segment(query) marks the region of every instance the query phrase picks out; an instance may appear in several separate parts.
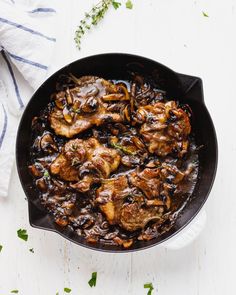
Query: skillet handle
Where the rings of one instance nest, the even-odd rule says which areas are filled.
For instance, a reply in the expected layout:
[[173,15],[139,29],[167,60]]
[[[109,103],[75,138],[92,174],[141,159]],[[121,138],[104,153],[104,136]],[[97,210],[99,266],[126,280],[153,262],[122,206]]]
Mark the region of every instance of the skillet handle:
[[187,75],[179,73],[176,73],[182,85],[182,88],[185,96],[190,100],[197,101],[200,103],[204,104],[204,100],[203,85],[202,79],[198,77],[192,76]]
[[187,227],[186,227],[178,234],[174,237],[163,243],[162,246],[168,249],[172,250],[176,250],[181,249],[187,246],[193,242],[200,234],[204,228],[206,223],[207,217],[205,209],[202,209],[197,215],[190,223]]

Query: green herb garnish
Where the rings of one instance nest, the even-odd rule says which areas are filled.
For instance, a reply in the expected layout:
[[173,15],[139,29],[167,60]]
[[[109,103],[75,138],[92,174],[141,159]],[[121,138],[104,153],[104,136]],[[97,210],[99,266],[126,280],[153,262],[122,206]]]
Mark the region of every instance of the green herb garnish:
[[126,3],[126,8],[128,9],[132,9],[133,7],[133,2],[132,4],[131,0],[128,0]]
[[[83,35],[84,35],[86,31],[90,30],[92,26],[96,26],[104,17],[104,16],[108,10],[113,1],[111,0],[102,0],[91,9],[89,13],[85,13],[85,18],[80,21],[80,24],[77,29],[75,33],[75,41],[78,48],[79,50],[81,47],[81,39]],[[113,4],[116,6],[116,10],[118,8],[116,4]]]
[[3,247],[4,246],[0,245],[0,253],[2,251]]
[[25,241],[29,240],[28,239],[28,237],[27,230],[23,229],[19,229],[17,232],[18,237]]
[[[104,17],[111,5],[116,10],[122,5],[121,3],[114,0],[102,0],[93,6],[91,10],[87,13],[85,13],[85,17],[80,21],[80,24],[77,29],[75,33],[75,38],[74,38],[76,45],[78,49],[81,49],[81,40],[84,34],[92,28],[92,27],[97,25]],[[131,9],[132,9],[133,5],[131,1],[129,0],[127,1],[126,2],[126,8]]]
[[45,170],[44,175],[44,177],[49,177],[50,176],[48,170]]
[[154,290],[153,285],[152,283],[146,283],[145,285],[144,283],[144,288],[149,289],[147,295],[151,295],[153,290]]
[[20,292],[17,290],[13,290],[10,292],[16,294]]
[[69,288],[64,288],[64,292],[69,293],[71,292],[71,289]]
[[34,253],[34,249],[32,248],[30,248],[29,251],[33,253]]
[[57,292],[56,295],[59,295],[59,292]]
[[209,17],[209,16],[206,12],[202,11],[203,16],[205,17]]
[[111,142],[111,146],[125,153],[130,155],[134,155],[135,153],[132,152],[125,147],[119,144]]
[[121,5],[121,3],[116,1],[112,1],[112,4],[115,9],[118,9]]
[[88,282],[88,283],[90,286],[91,287],[95,287],[96,285],[97,276],[97,272],[93,272],[91,278]]

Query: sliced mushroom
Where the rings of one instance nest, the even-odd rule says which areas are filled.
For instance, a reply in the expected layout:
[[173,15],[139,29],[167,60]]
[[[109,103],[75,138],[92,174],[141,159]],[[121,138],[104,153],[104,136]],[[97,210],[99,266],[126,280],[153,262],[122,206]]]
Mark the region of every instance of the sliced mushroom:
[[65,218],[57,218],[55,221],[59,226],[64,227],[68,225],[68,220]]
[[64,107],[66,103],[66,95],[64,91],[61,91],[51,97],[55,100],[55,102],[56,106],[60,109],[62,110]]
[[63,115],[66,122],[70,124],[72,124],[73,120],[73,117],[72,112],[69,111],[67,107],[64,107],[63,111]]
[[40,166],[36,164],[32,164],[34,165],[30,165],[28,168],[33,176],[38,177],[42,177],[43,175],[41,164]]
[[124,119],[128,121],[129,123],[131,120],[130,111],[130,107],[127,105],[124,109],[123,113],[124,115]]
[[46,192],[48,187],[46,182],[44,178],[43,177],[37,180],[36,181],[36,185],[41,191]]
[[102,97],[103,101],[109,102],[110,101],[122,101],[127,100],[125,95],[124,94],[116,93],[111,93],[113,94],[109,94],[105,95]]
[[73,104],[73,98],[71,94],[69,89],[67,88],[66,92],[66,96],[67,102],[69,105]]
[[140,139],[136,136],[134,136],[131,138],[133,142],[136,146],[137,148],[141,150],[145,149],[145,145],[144,144],[141,140],[142,139]]
[[49,133],[45,133],[41,138],[40,142],[40,146],[43,151],[46,152],[52,153],[53,152],[58,151],[58,149],[53,139],[51,134]]
[[99,105],[98,101],[97,99],[93,97],[89,97],[86,101],[82,106],[81,108],[83,112],[88,113],[92,113],[96,111]]

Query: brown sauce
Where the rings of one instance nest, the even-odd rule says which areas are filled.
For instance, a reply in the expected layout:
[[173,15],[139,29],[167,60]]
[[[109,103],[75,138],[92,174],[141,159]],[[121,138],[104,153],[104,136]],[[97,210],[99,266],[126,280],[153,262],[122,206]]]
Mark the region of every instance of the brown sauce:
[[[53,217],[56,223],[63,227],[69,227],[85,238],[88,242],[115,245],[127,248],[133,245],[139,240],[150,240],[169,230],[188,201],[194,189],[198,173],[198,154],[193,135],[190,131],[191,125],[190,114],[185,112],[187,108],[174,102],[169,104],[164,91],[156,89],[141,77],[137,76],[128,81],[112,81],[107,84],[100,79],[95,77],[92,82],[87,82],[80,79],[64,77],[58,83],[56,92],[46,108],[40,112],[32,121],[32,141],[29,168],[41,202]],[[77,153],[84,147],[87,158],[82,160],[75,157],[73,153]],[[66,150],[66,145],[72,141],[72,161]],[[52,122],[51,116],[56,109],[58,117]],[[74,142],[80,144],[82,148],[73,146]],[[52,170],[53,164],[57,170]],[[66,175],[67,169],[70,174]],[[62,131],[61,125],[65,127]]]

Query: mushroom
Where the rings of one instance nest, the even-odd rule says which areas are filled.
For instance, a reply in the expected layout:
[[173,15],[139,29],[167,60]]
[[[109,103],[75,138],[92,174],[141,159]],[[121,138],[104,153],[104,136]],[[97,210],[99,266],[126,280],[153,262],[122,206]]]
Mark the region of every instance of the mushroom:
[[66,95],[67,103],[70,105],[74,104],[73,103],[73,99],[69,89],[68,87],[66,91]]
[[96,111],[98,107],[99,106],[98,101],[97,99],[91,96],[91,98],[90,96],[82,106],[81,108],[83,112],[87,113],[91,113]]
[[66,96],[64,91],[61,91],[57,93],[52,96],[52,97],[55,101],[56,106],[60,109],[63,109],[65,104],[66,104]]
[[43,176],[42,178],[41,178],[37,180],[36,181],[36,185],[41,191],[46,192],[47,190],[47,185],[45,180]]
[[69,111],[66,105],[63,110],[63,114],[64,118],[67,123],[72,124],[73,119],[73,115],[72,112]]
[[58,151],[58,149],[53,139],[51,134],[47,132],[48,133],[46,133],[41,137],[40,144],[41,149],[45,152],[53,153],[54,152]]
[[42,169],[43,167],[39,164],[35,163],[37,164],[30,165],[28,168],[32,175],[36,177],[42,177],[43,175]]
[[113,94],[109,94],[105,95],[102,97],[103,101],[109,102],[110,101],[122,101],[127,100],[125,95],[124,94],[116,93],[111,93]]

